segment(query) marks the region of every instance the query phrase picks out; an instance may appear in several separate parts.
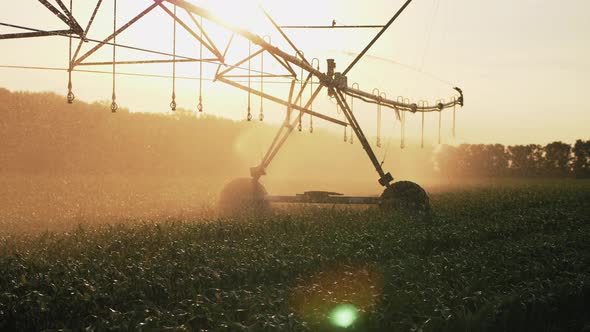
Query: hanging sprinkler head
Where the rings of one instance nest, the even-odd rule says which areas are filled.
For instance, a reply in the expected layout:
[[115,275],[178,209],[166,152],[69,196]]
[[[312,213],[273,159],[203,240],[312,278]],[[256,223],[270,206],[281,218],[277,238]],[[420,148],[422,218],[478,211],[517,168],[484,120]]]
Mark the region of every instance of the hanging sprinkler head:
[[203,111],[202,96],[199,96],[199,102],[197,106],[198,112],[200,113],[204,112]]
[[71,90],[69,92],[68,90],[67,99],[67,103],[69,104],[73,104],[74,100],[75,100],[75,96]]

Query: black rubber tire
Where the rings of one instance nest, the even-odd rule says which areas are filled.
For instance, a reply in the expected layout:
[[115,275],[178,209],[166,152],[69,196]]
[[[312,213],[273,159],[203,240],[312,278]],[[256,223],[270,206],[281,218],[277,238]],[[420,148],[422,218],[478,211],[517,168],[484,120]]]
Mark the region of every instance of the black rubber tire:
[[429,197],[425,190],[417,184],[409,181],[401,181],[392,184],[391,187],[385,189],[381,197],[381,202],[380,206],[385,209],[389,209],[402,210],[408,212],[424,214],[429,213],[431,209]]
[[227,184],[222,191],[219,198],[218,207],[220,214],[227,217],[233,217],[247,215],[259,215],[268,212],[270,208],[270,204],[263,199],[267,194],[266,189],[256,180],[249,178],[238,178]]

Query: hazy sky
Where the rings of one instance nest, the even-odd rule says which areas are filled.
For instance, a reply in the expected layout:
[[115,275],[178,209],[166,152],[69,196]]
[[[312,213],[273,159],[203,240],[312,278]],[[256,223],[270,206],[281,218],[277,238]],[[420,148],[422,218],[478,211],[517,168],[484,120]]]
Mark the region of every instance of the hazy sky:
[[[520,0],[516,1],[446,0],[415,0],[402,16],[373,48],[368,56],[349,74],[349,82],[358,82],[364,90],[382,89],[391,97],[402,95],[416,100],[425,99],[432,101],[453,96],[452,85],[463,87],[467,104],[458,114],[458,139],[450,138],[450,113],[445,113],[443,139],[447,143],[492,143],[544,143],[555,140],[573,141],[577,138],[590,138],[590,117],[587,91],[590,86],[590,2],[586,0]],[[340,24],[384,24],[402,4],[402,0],[324,0],[268,1],[262,3],[280,24],[330,24],[333,18]],[[319,57],[323,71],[326,57],[334,57],[342,71],[377,31],[315,31],[291,30],[287,32],[308,58]],[[67,38],[51,37],[14,41],[0,41],[0,65],[13,65],[63,67],[67,66]],[[117,92],[120,104],[135,111],[169,112],[171,79],[119,77]],[[160,11],[152,13],[121,37],[120,42],[171,52],[172,21]],[[0,86],[13,90],[53,91],[65,95],[67,73],[0,68]],[[0,1],[0,21],[43,29],[62,28],[62,24],[34,0]],[[204,89],[206,112],[236,119],[245,118],[247,95],[221,83],[206,82]],[[262,35],[273,31],[256,13],[248,10],[255,1],[195,1],[200,4],[212,5],[219,14],[237,24],[246,25]],[[79,98],[89,101],[110,99],[110,76],[74,73],[74,91]],[[177,88],[179,107],[195,109],[198,88],[195,81],[181,80]],[[112,0],[107,0],[89,37],[103,39],[112,25]],[[119,0],[121,24],[152,2],[147,0]],[[375,133],[375,106],[361,106],[357,101],[355,110],[369,134]],[[95,0],[74,0],[76,18],[85,26]],[[179,29],[178,53],[194,56],[198,53],[198,46]],[[121,71],[170,75],[171,65],[144,67],[121,67]],[[268,121],[279,122],[285,110],[266,102],[265,107]],[[388,111],[384,131],[398,138],[399,126]],[[314,107],[336,116],[335,105],[323,96]],[[185,64],[178,67],[179,76],[198,76],[198,65]],[[437,116],[427,117],[427,136],[433,143],[436,137]],[[229,36],[213,27],[212,35],[222,49]],[[408,131],[415,136],[419,133],[419,116],[411,116]],[[142,59],[145,55],[121,50],[119,59]],[[266,91],[286,95],[285,84],[264,87]],[[247,42],[236,42],[235,58],[247,51]],[[107,48],[97,53],[95,60],[107,60],[111,51]],[[209,78],[217,68],[206,65],[205,73]],[[284,49],[278,37],[273,33],[273,43]],[[257,98],[252,106],[256,116],[260,106]],[[15,31],[0,27],[0,33]],[[271,68],[271,59],[267,56],[267,67]],[[105,67],[84,69],[110,70]]]

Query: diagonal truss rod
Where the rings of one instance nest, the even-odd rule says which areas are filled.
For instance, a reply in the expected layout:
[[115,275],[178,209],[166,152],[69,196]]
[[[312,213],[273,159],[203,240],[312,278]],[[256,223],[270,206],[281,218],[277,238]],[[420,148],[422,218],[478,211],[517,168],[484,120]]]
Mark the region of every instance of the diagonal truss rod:
[[379,162],[371,146],[363,132],[344,96],[342,92],[338,89],[334,89],[333,93],[338,104],[345,115],[347,119],[350,123],[353,130],[368,156],[371,162],[375,168],[380,177],[378,182],[383,186],[389,187],[391,182],[394,180],[393,176],[389,173],[385,173],[382,167],[382,163]]
[[265,93],[253,89],[249,89],[248,87],[228,79],[222,77],[218,77],[217,80],[224,83],[244,91],[249,92],[258,96],[284,106],[289,106],[293,109],[301,112],[335,124],[343,126],[348,126],[347,122],[343,121],[330,117],[318,112],[313,111],[308,109],[309,106],[305,107],[302,107],[296,104],[285,101],[281,99]]
[[349,72],[377,41],[389,28],[395,21],[405,10],[408,6],[413,0],[407,0],[404,4],[390,20],[371,41],[363,50],[352,62],[346,69],[343,73],[344,76]]
[[83,29],[76,21],[73,17],[69,11],[61,1],[62,0],[57,0],[57,2],[65,13],[68,15],[66,16],[61,12],[54,6],[46,0],[37,0],[42,4],[55,15],[70,27],[71,30],[78,34],[82,34]]
[[213,54],[214,54],[219,57],[218,58],[222,60],[221,62],[223,62],[224,57],[211,39],[207,33],[203,28],[203,27],[195,17],[193,14],[187,11],[187,13],[192,21],[203,35],[207,41],[208,43],[214,50]]
[[[297,124],[301,119],[304,113],[302,112],[291,122],[291,114],[296,105],[296,101],[293,100],[293,96],[295,84],[295,80],[292,80],[289,95],[289,101],[287,105],[287,113],[284,122],[280,128],[267,152],[263,158],[259,166],[251,168],[251,174],[254,179],[258,180],[261,176],[266,174],[266,169],[270,164],[292,133]],[[320,84],[316,89],[306,103],[305,108],[309,108],[321,91],[323,87]]]
[[103,46],[112,40],[117,36],[158,6],[163,0],[154,0],[154,3],[149,6],[139,14],[135,17],[122,26],[116,31],[101,42],[83,55],[79,58],[74,60],[73,67],[77,66]]
[[266,10],[262,9],[264,14],[267,18],[272,24],[279,32],[284,39],[286,40],[296,53],[298,55],[299,55],[304,62],[309,65],[309,63],[302,52],[301,52],[284,32],[283,30],[275,21],[269,14]]
[[[43,37],[59,35],[68,35],[76,33],[72,30],[61,30],[39,31],[33,31],[36,29],[31,29],[27,28],[25,29],[18,27],[19,29],[28,30],[31,32],[14,33],[8,34],[4,34],[0,35],[0,40],[7,39],[20,39],[24,38]],[[0,25],[4,26],[13,27],[17,27],[10,24],[4,23],[0,23]]]
[[[185,23],[175,14],[163,4],[161,0],[154,0],[161,8],[179,24],[198,41],[219,59],[220,62],[224,62],[223,56],[218,49],[212,46],[207,43],[192,29]],[[202,32],[202,28],[197,24],[198,27]],[[188,15],[193,17],[190,14]]]
[[[101,6],[103,0],[98,0],[98,1],[89,20],[88,24],[86,28],[83,33],[79,43],[71,60],[75,59],[77,58],[80,51],[89,31]],[[72,63],[70,63],[70,67],[72,67]]]
[[[55,0],[58,4],[64,13],[66,14],[69,21],[68,25],[79,34],[83,32],[82,28],[75,19],[70,11],[64,4],[61,0]],[[44,0],[40,0],[38,1],[42,1]]]

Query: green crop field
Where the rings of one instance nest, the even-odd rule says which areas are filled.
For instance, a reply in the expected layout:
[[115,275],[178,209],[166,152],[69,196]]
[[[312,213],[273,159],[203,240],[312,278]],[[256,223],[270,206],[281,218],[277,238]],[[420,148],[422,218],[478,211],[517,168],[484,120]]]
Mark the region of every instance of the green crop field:
[[85,224],[71,231],[22,234],[3,233],[0,244],[0,330],[147,331],[450,331],[579,331],[590,328],[590,182],[573,180],[466,188],[432,195],[433,215],[429,220],[401,214],[384,213],[376,209],[354,210],[312,207],[291,211],[285,210],[263,218],[236,220],[217,219],[147,220],[130,224]]

